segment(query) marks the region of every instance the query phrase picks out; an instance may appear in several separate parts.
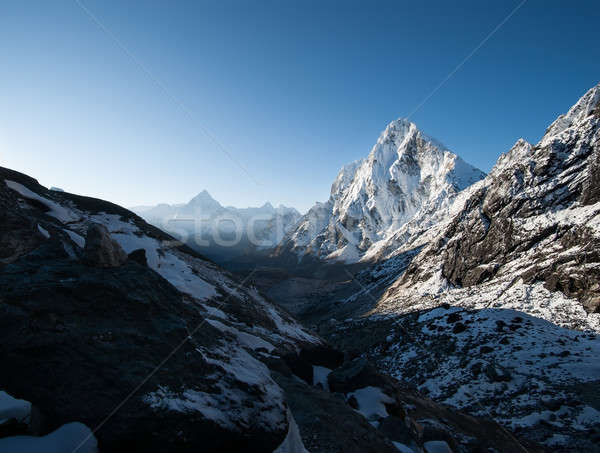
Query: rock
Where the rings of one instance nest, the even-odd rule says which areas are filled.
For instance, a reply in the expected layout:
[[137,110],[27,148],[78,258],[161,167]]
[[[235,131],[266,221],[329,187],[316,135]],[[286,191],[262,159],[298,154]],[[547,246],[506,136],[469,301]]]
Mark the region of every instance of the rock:
[[408,423],[402,418],[394,416],[390,416],[381,420],[379,426],[379,430],[387,437],[393,441],[409,445],[413,442],[415,437],[413,432],[408,428],[407,423],[410,427],[410,422]]
[[359,408],[358,402],[355,396],[353,395],[352,395],[348,398],[347,402],[349,406],[356,410],[360,409]]
[[127,260],[127,255],[118,243],[112,239],[108,230],[104,225],[94,223],[88,227],[84,251],[83,261],[90,266],[105,268],[118,267],[124,264]]
[[330,369],[334,369],[342,365],[344,361],[344,354],[341,352],[327,345],[319,345],[314,347],[301,349],[300,358],[314,365],[325,367]]
[[370,386],[377,387],[384,389],[390,387],[390,381],[388,377],[381,374],[364,358],[359,358],[347,363],[332,371],[328,376],[328,383],[332,392],[340,392],[346,394],[354,391],[358,389]]
[[487,377],[493,382],[509,382],[512,378],[511,374],[504,368],[496,364],[489,364],[484,370]]
[[148,265],[147,260],[146,253],[145,249],[137,249],[128,254],[128,259],[131,261],[137,262],[139,264],[143,266],[147,266]]
[[0,439],[6,437],[24,435],[30,434],[28,424],[13,418],[2,422],[0,419]]
[[447,323],[451,324],[461,320],[462,319],[460,314],[455,312],[448,315],[447,319]]
[[[347,402],[335,394],[323,391],[292,377],[287,377],[275,372],[273,377],[286,393],[288,404],[300,430],[306,450],[312,453],[393,453],[397,451],[385,435],[374,427],[359,413],[350,406],[351,402]],[[257,451],[249,449],[245,451]]]
[[[66,423],[77,421],[91,428],[103,425],[95,434],[101,453],[116,453],[142,451],[171,452],[273,452],[283,441],[290,425],[284,392],[275,384],[260,352],[240,342],[238,337],[208,323],[199,303],[213,307],[221,327],[245,333],[259,343],[258,335],[276,350],[273,358],[320,342],[285,314],[238,283],[224,271],[181,245],[165,250],[159,244],[174,239],[122,208],[101,200],[49,191],[26,176],[0,167],[0,390],[33,403],[27,435],[45,435]],[[144,252],[134,252],[131,260],[103,227],[92,222],[120,222],[132,230],[123,234],[155,245],[158,258],[180,258],[185,281],[199,283],[198,287],[178,284],[178,280],[139,264]],[[80,252],[63,232],[65,223],[50,214],[57,214],[70,218],[68,228],[77,232],[88,226],[87,243]],[[190,406],[189,394],[210,403]],[[10,435],[23,433],[23,427],[13,426],[3,432]],[[237,289],[226,296],[216,289],[221,285]],[[215,288],[215,296],[204,297],[204,288]],[[33,192],[38,204],[19,194]],[[40,234],[39,225],[52,233],[47,237]],[[284,363],[279,363],[280,371],[289,373]],[[132,388],[138,391],[125,400]],[[5,180],[14,182],[12,190]],[[366,430],[374,429],[365,422]]]
[[311,363],[301,357],[299,354],[290,353],[283,356],[284,362],[294,375],[298,377],[308,384],[312,386],[313,380],[313,367]]
[[466,330],[467,327],[461,322],[457,322],[454,326],[452,330],[453,333],[456,334],[460,333]]

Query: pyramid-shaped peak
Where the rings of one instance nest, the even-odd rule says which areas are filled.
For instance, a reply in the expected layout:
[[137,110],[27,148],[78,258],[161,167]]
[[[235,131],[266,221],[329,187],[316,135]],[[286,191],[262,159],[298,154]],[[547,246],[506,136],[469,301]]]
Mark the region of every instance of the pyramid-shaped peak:
[[219,202],[214,199],[207,190],[204,190],[190,200],[189,204],[192,205],[217,206],[220,207]]
[[427,142],[429,142],[441,151],[448,151],[447,147],[442,143],[436,139],[426,134],[413,122],[406,118],[398,118],[388,124],[385,130],[381,134],[378,140],[379,145],[380,144],[392,142],[399,144],[413,137],[417,137]]

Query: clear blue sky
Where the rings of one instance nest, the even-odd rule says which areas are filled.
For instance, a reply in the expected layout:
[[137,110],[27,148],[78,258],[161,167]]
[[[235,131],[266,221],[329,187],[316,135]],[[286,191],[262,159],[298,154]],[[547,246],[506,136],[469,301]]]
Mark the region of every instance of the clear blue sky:
[[[493,2],[211,1],[135,2],[80,0],[127,49],[129,55],[73,1],[4,0],[0,5],[0,164],[28,173],[43,184],[60,186],[69,191],[104,198],[127,206],[186,201],[205,188],[222,203],[241,207],[270,201],[304,209],[327,198],[332,181],[343,164],[365,156],[389,121],[409,114],[520,2],[511,0]],[[520,137],[536,142],[550,122],[600,79],[600,3],[596,1],[527,1],[412,118],[420,128],[484,171]],[[253,177],[231,160],[202,130],[208,130]]]

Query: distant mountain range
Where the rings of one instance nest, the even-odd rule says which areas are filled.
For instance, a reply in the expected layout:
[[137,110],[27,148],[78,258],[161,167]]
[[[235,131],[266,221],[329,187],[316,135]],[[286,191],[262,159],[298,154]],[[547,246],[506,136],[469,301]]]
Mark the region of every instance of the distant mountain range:
[[277,245],[288,231],[293,227],[301,216],[298,210],[281,205],[275,208],[269,202],[260,207],[239,208],[222,206],[205,189],[187,203],[171,205],[163,204],[152,206],[141,206],[130,208],[148,222],[175,236],[196,250],[217,261],[228,261],[241,255],[251,254],[271,249]]

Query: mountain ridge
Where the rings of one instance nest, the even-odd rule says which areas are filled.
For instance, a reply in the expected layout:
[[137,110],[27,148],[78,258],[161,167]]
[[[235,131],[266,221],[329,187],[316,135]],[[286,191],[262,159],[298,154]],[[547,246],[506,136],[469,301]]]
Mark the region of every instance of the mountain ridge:
[[275,251],[275,256],[294,253],[300,261],[304,255],[312,255],[327,261],[358,262],[373,254],[372,250],[376,244],[389,238],[421,211],[446,206],[463,189],[483,178],[485,173],[468,164],[438,141],[421,132],[415,124],[405,119],[399,119],[389,123],[366,158],[357,160],[342,167],[332,185],[330,197],[326,202],[315,204],[299,221],[296,227],[286,235]]

